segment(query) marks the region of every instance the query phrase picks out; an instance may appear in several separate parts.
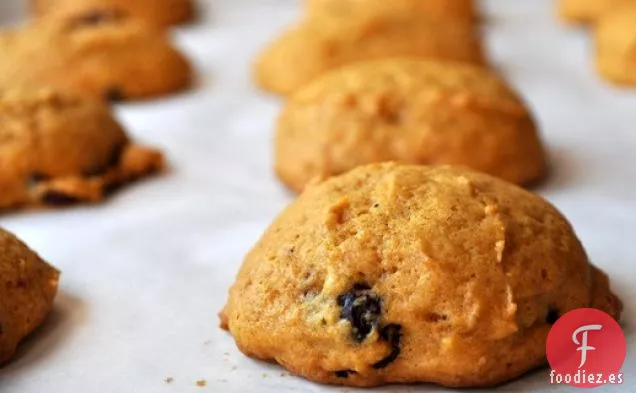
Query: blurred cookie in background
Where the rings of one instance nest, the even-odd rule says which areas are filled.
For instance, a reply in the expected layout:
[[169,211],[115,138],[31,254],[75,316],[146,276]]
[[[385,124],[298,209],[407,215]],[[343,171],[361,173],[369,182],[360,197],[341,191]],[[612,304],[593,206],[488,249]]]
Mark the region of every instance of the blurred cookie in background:
[[11,86],[27,84],[52,86],[65,90],[72,90],[111,100],[128,100],[157,97],[187,88],[190,84],[192,77],[191,67],[183,55],[173,47],[169,39],[164,33],[118,11],[110,8],[71,17],[43,17],[30,25],[15,29],[0,31],[0,90]]
[[387,15],[377,15],[369,12],[353,18],[329,17],[309,17],[286,32],[269,45],[259,56],[255,65],[255,77],[258,84],[265,90],[284,95],[288,95],[327,71],[352,63],[367,60],[400,56],[446,59],[484,65],[485,61],[479,31],[472,23],[459,23],[399,13]]
[[601,76],[610,81],[620,85],[627,85],[636,86],[636,2],[632,5],[619,7],[600,18],[594,31],[596,49],[595,60],[597,69]]
[[568,23],[579,24],[593,24],[605,13],[623,5],[636,4],[636,0],[558,0],[558,13],[560,17]]
[[57,292],[60,272],[43,260],[12,234],[0,228],[0,365],[7,362],[14,355],[19,343],[36,329],[50,312]]
[[346,172],[360,165],[388,161],[415,164],[438,164],[463,165],[521,185],[531,184],[543,178],[546,172],[546,155],[535,124],[525,104],[500,77],[486,68],[457,62],[424,60],[403,58],[379,60],[354,64],[328,73],[303,88],[289,99],[278,120],[275,148],[276,171],[285,184],[299,192],[314,178],[326,178]]
[[31,7],[35,15],[39,17],[53,15],[80,15],[107,8],[114,8],[126,13],[134,17],[143,19],[149,24],[160,27],[167,27],[189,21],[193,18],[194,12],[194,7],[193,0],[31,0]]
[[310,15],[337,15],[343,17],[352,18],[362,11],[383,14],[399,12],[413,13],[435,19],[442,19],[451,21],[468,22],[478,20],[476,5],[474,0],[393,0],[389,1],[385,0],[307,0],[307,10]]
[[161,170],[165,165],[163,155],[157,150],[140,146],[133,143],[102,101],[45,88],[18,88],[0,91],[0,154],[2,161],[0,168],[0,209],[18,208],[25,206],[62,206],[82,202],[98,203],[112,191],[126,183]]

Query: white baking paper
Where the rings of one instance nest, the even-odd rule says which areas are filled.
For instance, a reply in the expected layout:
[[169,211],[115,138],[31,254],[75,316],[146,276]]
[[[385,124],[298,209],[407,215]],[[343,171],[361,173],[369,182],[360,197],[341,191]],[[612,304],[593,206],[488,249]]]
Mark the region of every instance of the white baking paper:
[[[0,225],[9,228],[63,272],[60,291],[54,311],[44,326],[22,346],[14,361],[0,370],[0,393],[111,393],[212,392],[243,393],[280,392],[352,392],[356,389],[320,386],[289,375],[282,368],[250,360],[238,352],[230,336],[218,328],[217,313],[224,304],[226,293],[245,254],[273,218],[293,197],[279,185],[272,172],[272,131],[281,101],[258,91],[250,80],[250,63],[259,49],[299,14],[300,0],[212,0],[200,3],[201,20],[174,32],[176,41],[195,64],[199,77],[197,88],[187,93],[160,100],[118,106],[119,117],[137,139],[166,149],[173,168],[169,174],[123,190],[104,205],[56,211],[21,213],[0,217]],[[550,0],[492,0],[484,3],[488,25],[485,33],[494,62],[529,101],[541,125],[552,155],[553,175],[539,191],[558,206],[571,220],[594,262],[611,275],[614,289],[625,300],[624,327],[629,345],[623,386],[603,386],[595,391],[621,392],[636,391],[636,111],[636,92],[610,86],[597,78],[592,65],[592,43],[585,31],[564,26],[553,17],[554,3]],[[537,371],[499,389],[503,391],[555,391],[569,388],[548,384],[548,370]],[[0,24],[14,24],[25,18],[25,0],[0,0]],[[373,392],[408,392],[436,390],[432,385],[384,387]]]

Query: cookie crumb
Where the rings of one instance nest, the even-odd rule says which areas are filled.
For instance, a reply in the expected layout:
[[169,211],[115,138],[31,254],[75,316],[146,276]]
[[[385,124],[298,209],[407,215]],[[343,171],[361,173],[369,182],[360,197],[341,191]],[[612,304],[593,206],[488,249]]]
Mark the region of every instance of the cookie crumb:
[[207,383],[207,381],[203,379],[196,381],[196,386],[199,387],[205,387]]
[[174,378],[172,377],[167,377],[165,380],[166,383],[169,384],[173,382],[174,380]]

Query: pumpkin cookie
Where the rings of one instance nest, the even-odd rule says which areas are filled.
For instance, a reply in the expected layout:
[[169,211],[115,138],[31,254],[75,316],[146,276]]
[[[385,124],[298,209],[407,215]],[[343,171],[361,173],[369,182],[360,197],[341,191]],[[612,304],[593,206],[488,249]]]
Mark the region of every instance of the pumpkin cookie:
[[536,127],[526,107],[508,85],[493,72],[482,67],[453,62],[411,59],[387,59],[356,64],[336,70],[316,80],[297,92],[288,102],[279,118],[276,137],[276,170],[281,179],[292,189],[299,191],[314,177],[327,177],[339,174],[364,164],[387,161],[398,161],[403,163],[464,165],[519,184],[528,184],[541,178],[546,170],[546,158]]
[[562,19],[569,23],[582,24],[593,24],[604,14],[623,5],[636,4],[636,0],[559,0],[558,5],[558,13]]
[[323,14],[338,15],[344,17],[353,17],[362,10],[373,12],[379,14],[399,12],[413,13],[427,16],[431,18],[455,21],[471,22],[477,19],[477,13],[474,0],[394,0],[390,1],[382,0],[307,0],[308,14],[319,15]]
[[188,86],[191,72],[188,63],[170,44],[167,38],[162,33],[118,12],[102,10],[69,18],[44,18],[29,26],[0,33],[0,89],[26,84],[54,86],[64,90],[74,90],[91,95],[113,99],[138,99],[158,96],[176,91]]
[[607,14],[600,18],[595,30],[596,50],[596,65],[599,73],[605,78],[615,83],[622,85],[629,85],[636,86],[636,1],[633,6],[620,7],[614,11]]
[[32,9],[36,16],[63,15],[73,15],[84,14],[105,8],[115,8],[124,12],[134,17],[143,19],[148,23],[160,27],[166,27],[188,21],[192,18],[194,13],[192,0],[31,0]]
[[13,235],[0,228],[0,365],[8,361],[14,353],[19,343],[39,326],[52,308],[54,298],[57,292],[59,273],[56,269],[49,265]]
[[263,89],[280,94],[289,94],[326,72],[347,64],[372,59],[403,56],[448,59],[480,64],[484,64],[484,59],[479,35],[474,26],[467,23],[456,23],[400,14],[380,15],[370,13],[354,18],[322,17],[309,18],[284,34],[269,46],[258,58],[255,67],[255,76],[258,83]]
[[566,219],[545,200],[513,185],[487,175],[456,168],[375,164],[357,169],[308,188],[274,222],[245,259],[221,317],[242,352],[251,357],[277,362],[292,372],[317,382],[356,386],[372,386],[390,383],[432,382],[453,387],[489,386],[504,382],[546,363],[545,346],[548,331],[559,316],[578,307],[598,307],[618,319],[622,303],[610,291],[606,276],[590,264],[584,250]]
[[162,154],[158,151],[133,144],[105,105],[100,101],[44,88],[34,89],[0,90],[0,154],[2,162],[0,166],[0,208],[6,209],[26,205],[65,205],[77,202],[96,202],[120,185],[162,169],[164,165]]

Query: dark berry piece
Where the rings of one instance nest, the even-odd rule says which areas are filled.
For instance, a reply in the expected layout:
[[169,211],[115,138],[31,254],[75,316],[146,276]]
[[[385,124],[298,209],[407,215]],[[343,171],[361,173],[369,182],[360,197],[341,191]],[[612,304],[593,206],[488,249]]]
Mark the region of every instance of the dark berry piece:
[[124,96],[123,91],[118,87],[114,86],[107,89],[104,94],[104,97],[107,101],[112,102],[118,102],[123,100]]
[[354,373],[354,371],[350,370],[340,370],[335,372],[336,377],[341,378],[348,378],[348,376],[352,373]]
[[47,191],[42,197],[42,202],[49,205],[60,206],[66,206],[74,204],[79,202],[79,199],[73,196],[68,195],[58,191]]
[[112,195],[118,191],[125,185],[120,182],[111,182],[104,185],[102,191],[103,195],[108,197]]
[[554,307],[550,307],[548,310],[546,317],[546,323],[553,325],[560,317],[559,310]]
[[34,172],[33,174],[32,172],[28,179],[28,186],[31,187],[35,186],[44,181],[48,180],[49,178],[48,176],[42,173],[38,172]]
[[116,167],[119,163],[124,150],[124,144],[120,145],[117,145],[112,151],[106,165],[101,166],[92,168],[88,170],[85,170],[82,174],[85,178],[103,175],[108,172],[109,169]]
[[355,285],[354,283],[353,290],[355,291],[359,291],[370,290],[371,288],[368,284],[362,283],[356,283]]
[[75,26],[94,26],[113,21],[121,19],[124,15],[120,10],[112,9],[98,9],[79,15],[73,19]]
[[363,342],[373,329],[378,326],[381,315],[381,300],[375,293],[371,291],[368,285],[364,284],[356,284],[351,291],[339,296],[337,300],[338,304],[341,308],[340,317],[350,322],[352,326],[352,338],[358,342]]
[[374,364],[373,363],[373,368],[378,369],[385,368],[398,358],[400,351],[401,329],[401,325],[395,324],[390,324],[382,328],[380,335],[381,339],[390,343],[391,348],[391,352],[386,357]]

